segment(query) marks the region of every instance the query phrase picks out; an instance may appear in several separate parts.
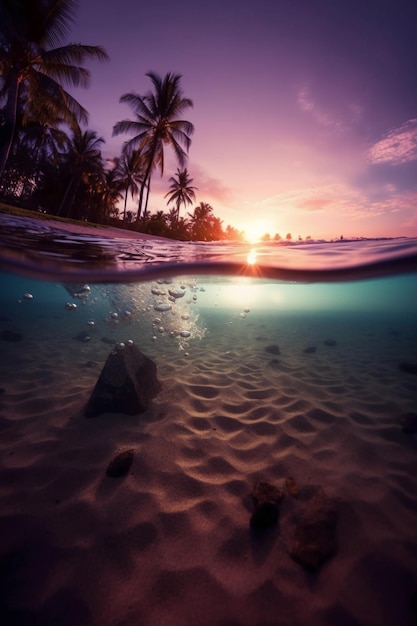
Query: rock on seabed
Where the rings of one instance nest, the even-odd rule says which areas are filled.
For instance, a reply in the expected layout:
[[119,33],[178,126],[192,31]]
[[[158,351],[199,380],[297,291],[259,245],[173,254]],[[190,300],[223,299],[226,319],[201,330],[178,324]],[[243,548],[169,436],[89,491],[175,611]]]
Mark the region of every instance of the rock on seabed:
[[336,533],[337,521],[337,517],[336,502],[332,499],[325,495],[323,491],[319,490],[318,492],[307,505],[305,510],[294,531],[293,543],[290,550],[291,557],[307,569],[311,571],[315,571],[322,565],[325,560],[334,555],[337,550],[337,537]]
[[85,409],[85,416],[94,417],[104,413],[122,413],[130,415],[138,414],[146,411],[151,401],[159,393],[161,386],[157,376],[157,368],[155,363],[138,349],[135,344],[126,344],[123,349],[113,350],[108,357]]
[[283,498],[283,494],[281,490],[273,484],[265,480],[260,479],[255,484],[252,490],[252,495],[255,505],[255,509],[250,519],[250,525],[252,528],[265,529],[276,525],[279,515],[279,505]]
[[134,458],[133,450],[129,449],[122,452],[116,455],[109,464],[106,471],[107,476],[112,477],[123,477],[128,473],[133,462]]

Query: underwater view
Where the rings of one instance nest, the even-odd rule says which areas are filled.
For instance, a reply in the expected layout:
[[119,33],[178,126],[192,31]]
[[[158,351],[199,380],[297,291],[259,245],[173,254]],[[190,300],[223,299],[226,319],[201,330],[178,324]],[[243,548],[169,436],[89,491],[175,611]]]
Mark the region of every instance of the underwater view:
[[39,222],[3,216],[0,267],[0,589],[3,624],[10,626],[126,626],[130,625],[285,626],[411,626],[417,622],[417,241],[408,239],[323,242],[291,245],[185,244],[154,238],[134,240],[66,232]]

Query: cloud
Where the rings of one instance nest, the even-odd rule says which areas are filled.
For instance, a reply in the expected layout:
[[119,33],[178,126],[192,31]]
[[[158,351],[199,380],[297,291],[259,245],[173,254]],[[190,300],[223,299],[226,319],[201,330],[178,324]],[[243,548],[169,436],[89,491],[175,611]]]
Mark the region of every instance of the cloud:
[[233,197],[233,190],[223,184],[222,181],[209,175],[202,167],[195,163],[190,166],[190,173],[193,179],[193,185],[197,187],[196,196],[202,201],[213,200],[223,204],[231,204]]
[[380,216],[395,213],[405,213],[413,211],[417,203],[417,191],[400,191],[393,188],[387,189],[387,193],[381,198],[373,198],[363,191],[340,183],[335,183],[326,185],[288,191],[265,199],[257,205],[263,210],[285,211],[289,214],[297,213],[322,213],[322,219],[336,220],[340,217],[356,219]]
[[417,160],[417,119],[410,119],[398,128],[392,130],[382,139],[376,143],[368,150],[367,155],[368,160],[373,164],[385,164],[398,165],[412,161]]
[[[346,130],[346,125],[323,109],[314,99],[309,88],[305,86],[298,91],[297,96],[297,104],[302,111],[311,115],[316,122],[321,126],[337,132],[341,132]],[[356,116],[358,113],[356,108],[352,115]]]

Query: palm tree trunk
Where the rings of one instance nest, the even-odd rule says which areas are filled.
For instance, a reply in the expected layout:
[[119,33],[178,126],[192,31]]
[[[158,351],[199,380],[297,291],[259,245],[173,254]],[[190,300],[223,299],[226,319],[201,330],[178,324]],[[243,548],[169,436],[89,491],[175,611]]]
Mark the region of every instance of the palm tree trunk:
[[145,206],[144,214],[148,213],[147,212],[148,207],[148,203],[150,191],[150,179],[149,177],[147,188],[147,193],[146,197]]
[[19,88],[18,74],[16,72],[10,83],[10,87],[8,91],[8,96],[4,112],[5,123],[3,128],[4,132],[4,139],[0,147],[0,181],[2,179],[13,141],[16,127],[17,107]]
[[136,222],[138,224],[140,220],[142,208],[144,190],[147,183],[148,183],[148,192],[149,194],[150,181],[154,158],[156,150],[156,145],[154,145],[150,153],[146,173],[143,180],[141,187],[140,192]]
[[126,221],[126,210],[127,206],[128,190],[128,186],[126,189],[124,204],[123,221]]
[[[57,216],[61,216],[64,209],[67,214],[68,212],[68,208],[72,205],[79,182],[81,176],[77,171],[70,180],[58,209]],[[67,201],[70,197],[70,202]]]

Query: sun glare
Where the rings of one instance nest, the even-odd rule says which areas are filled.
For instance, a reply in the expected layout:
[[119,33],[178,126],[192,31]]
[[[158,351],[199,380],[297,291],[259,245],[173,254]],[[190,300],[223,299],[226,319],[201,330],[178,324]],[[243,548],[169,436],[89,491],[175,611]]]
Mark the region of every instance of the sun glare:
[[256,264],[256,251],[255,249],[251,249],[247,256],[247,264],[252,266]]
[[256,222],[251,224],[246,228],[244,232],[245,234],[245,238],[248,242],[253,244],[261,241],[264,235],[270,233],[270,226],[267,222],[261,221],[263,222]]

